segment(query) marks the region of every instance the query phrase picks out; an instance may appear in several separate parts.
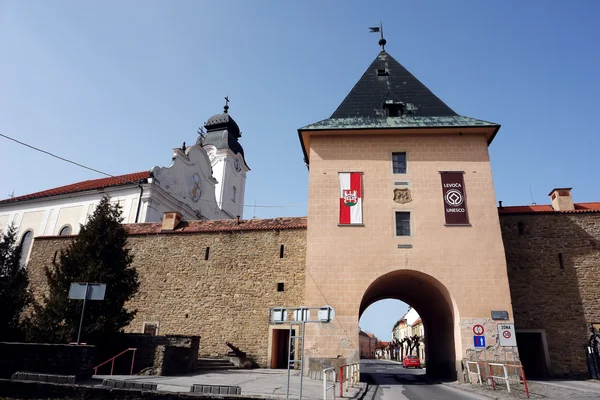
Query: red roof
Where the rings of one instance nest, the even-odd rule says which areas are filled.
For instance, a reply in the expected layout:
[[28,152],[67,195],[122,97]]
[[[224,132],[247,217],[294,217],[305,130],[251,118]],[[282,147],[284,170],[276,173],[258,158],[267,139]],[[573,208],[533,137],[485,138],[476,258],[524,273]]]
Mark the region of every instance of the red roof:
[[587,203],[578,203],[574,204],[575,209],[571,210],[557,211],[553,209],[551,205],[538,205],[516,206],[504,206],[498,209],[499,214],[518,214],[541,213],[581,213],[600,212],[600,202],[591,202]]
[[[162,231],[162,223],[148,223],[126,224],[123,225],[130,235],[181,234],[206,233],[231,232],[254,231],[303,229],[307,229],[307,217],[284,217],[280,218],[240,220],[238,224],[237,219],[217,220],[197,220],[181,221],[177,228],[171,231]],[[54,238],[57,236],[41,236],[36,238]]]
[[282,218],[240,220],[238,224],[237,219],[207,220],[193,220],[183,221],[172,231],[162,231],[162,223],[150,223],[128,224],[124,225],[130,235],[139,235],[163,233],[171,234],[176,233],[224,232],[241,231],[276,230],[299,229],[307,229],[307,217],[280,217]]
[[24,200],[29,200],[42,198],[79,192],[110,187],[139,182],[147,179],[151,177],[150,171],[145,171],[143,172],[139,172],[117,176],[84,181],[43,191],[7,199],[0,201],[0,204],[5,204],[12,203]]

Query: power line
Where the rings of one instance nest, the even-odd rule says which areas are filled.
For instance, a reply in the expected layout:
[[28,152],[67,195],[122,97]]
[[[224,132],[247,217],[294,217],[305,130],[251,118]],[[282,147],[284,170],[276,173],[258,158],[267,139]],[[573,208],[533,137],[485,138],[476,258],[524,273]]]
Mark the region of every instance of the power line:
[[[79,163],[34,146],[18,140],[9,136],[0,133],[0,136],[36,151],[40,152],[63,161],[77,166],[109,177],[121,180],[124,183],[131,183],[139,186],[140,182],[128,180]],[[305,202],[300,204],[276,205],[255,205],[257,204],[250,205],[242,204],[241,207],[268,208],[291,208],[305,206]],[[187,199],[187,197],[174,193],[168,193],[171,195]],[[222,205],[238,205],[235,203],[221,202]],[[200,201],[212,203],[210,200],[198,199]]]

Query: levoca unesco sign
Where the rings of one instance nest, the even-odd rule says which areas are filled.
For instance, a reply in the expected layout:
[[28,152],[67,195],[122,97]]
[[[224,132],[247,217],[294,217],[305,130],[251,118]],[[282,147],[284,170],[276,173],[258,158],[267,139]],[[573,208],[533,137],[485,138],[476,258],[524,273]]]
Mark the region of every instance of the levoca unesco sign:
[[467,208],[463,174],[465,173],[461,171],[454,171],[452,172],[441,172],[442,187],[443,191],[444,210],[446,225],[470,225],[469,222]]

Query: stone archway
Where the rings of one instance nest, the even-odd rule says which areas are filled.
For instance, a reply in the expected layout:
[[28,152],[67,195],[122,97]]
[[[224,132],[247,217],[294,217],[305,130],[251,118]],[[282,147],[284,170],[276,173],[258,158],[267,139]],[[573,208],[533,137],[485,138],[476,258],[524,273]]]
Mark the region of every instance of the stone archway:
[[359,319],[364,311],[372,304],[382,299],[395,299],[403,301],[415,308],[423,321],[425,332],[425,348],[427,363],[427,375],[443,379],[457,379],[457,355],[455,341],[455,320],[458,320],[448,290],[437,280],[429,275],[413,270],[397,270],[385,274],[373,281],[366,290],[361,301],[358,315]]

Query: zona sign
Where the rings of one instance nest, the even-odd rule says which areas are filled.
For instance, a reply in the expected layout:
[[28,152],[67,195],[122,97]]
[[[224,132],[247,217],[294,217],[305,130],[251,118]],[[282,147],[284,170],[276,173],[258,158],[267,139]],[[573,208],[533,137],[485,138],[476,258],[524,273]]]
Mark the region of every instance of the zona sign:
[[474,335],[478,335],[477,336],[485,334],[484,333],[484,328],[482,325],[478,324],[477,324],[473,326],[473,331]]

